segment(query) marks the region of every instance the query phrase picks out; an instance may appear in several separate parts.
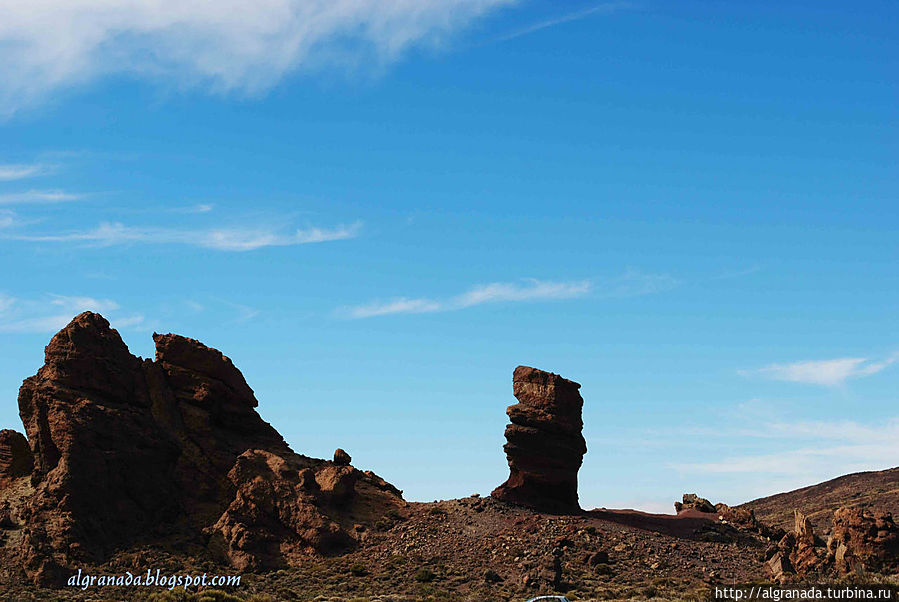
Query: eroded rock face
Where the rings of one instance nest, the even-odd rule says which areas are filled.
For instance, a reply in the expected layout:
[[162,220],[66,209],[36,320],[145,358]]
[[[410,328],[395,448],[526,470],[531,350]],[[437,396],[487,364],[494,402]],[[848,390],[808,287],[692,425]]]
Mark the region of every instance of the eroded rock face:
[[179,487],[172,474],[180,453],[176,441],[156,423],[150,411],[151,401],[139,359],[131,355],[116,331],[99,314],[83,313],[58,333],[45,349],[45,365],[22,385],[18,398],[20,414],[34,452],[35,467],[32,479],[37,489],[24,510],[23,563],[27,572],[42,582],[52,582],[61,576],[62,567],[74,562],[97,562],[123,542],[157,534],[160,525],[170,524],[178,513]]
[[511,422],[506,428],[505,435],[507,442],[504,447],[510,468],[509,479],[492,492],[492,496],[500,500],[528,506],[542,511],[564,513],[579,511],[577,488],[577,474],[586,450],[586,444],[581,432],[583,425],[581,414],[583,401],[578,391],[580,385],[556,374],[520,365],[513,373],[513,392],[519,403],[508,407],[507,412]]
[[753,510],[742,507],[732,507],[722,503],[718,503],[714,507],[720,519],[741,531],[757,534],[767,539],[776,541],[782,538],[785,533],[782,529],[777,528],[773,528],[757,519]]
[[896,569],[899,565],[899,527],[894,523],[891,513],[882,511],[868,512],[858,508],[840,508],[834,512],[832,533],[827,545],[829,554],[833,559],[837,568],[844,571],[856,570],[860,565],[869,570]]
[[[318,478],[330,468],[357,473],[356,469],[294,454],[276,431],[256,413],[257,400],[238,369],[221,352],[179,335],[155,335],[156,361],[142,360],[131,355],[118,333],[98,313],[82,313],[55,336],[45,350],[45,365],[21,386],[18,407],[34,454],[33,493],[25,504],[21,517],[25,524],[21,548],[22,562],[28,575],[37,582],[51,584],[68,574],[68,567],[101,562],[114,550],[172,535],[202,546],[212,536],[219,551],[227,540],[225,556],[241,569],[282,563],[295,551],[332,551],[334,541],[351,542],[349,532],[328,516],[340,516],[339,506],[370,503],[376,506],[403,503],[395,492],[372,485],[355,487],[360,477]],[[264,500],[272,492],[281,496],[277,502]],[[24,465],[18,453],[9,464]],[[355,508],[357,523],[366,511]],[[0,438],[0,463],[5,458]]]
[[793,545],[790,554],[790,562],[798,574],[805,574],[817,570],[823,564],[823,550],[816,548],[816,539],[813,526],[809,518],[804,515],[800,510],[796,509],[794,515]]
[[0,487],[12,480],[30,474],[33,467],[33,456],[25,436],[13,430],[5,429],[0,431]]
[[[351,549],[356,542],[353,536],[326,513],[331,497],[320,486],[315,472],[302,457],[292,454],[277,455],[263,450],[249,450],[238,458],[228,476],[237,491],[234,499],[210,531],[219,537],[225,554],[236,569],[243,570],[274,568],[286,565],[290,554],[311,551],[330,553]],[[344,493],[349,498],[354,492],[354,480]],[[339,467],[323,466],[318,474]],[[341,467],[353,472],[351,467]]]
[[716,507],[708,500],[693,493],[685,493],[682,498],[682,502],[675,502],[675,509],[678,514],[686,510],[696,510],[701,512],[710,513],[716,512]]

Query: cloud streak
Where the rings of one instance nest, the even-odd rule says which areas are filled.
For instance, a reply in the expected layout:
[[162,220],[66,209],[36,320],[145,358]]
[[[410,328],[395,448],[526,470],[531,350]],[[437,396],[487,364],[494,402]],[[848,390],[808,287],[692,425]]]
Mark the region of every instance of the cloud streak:
[[815,360],[781,364],[777,363],[766,366],[756,370],[740,371],[741,375],[748,376],[756,375],[773,380],[818,385],[831,387],[843,385],[847,380],[869,376],[881,372],[899,359],[899,352],[879,361],[866,358],[851,357],[826,360]]
[[[899,420],[893,419],[881,425],[873,426],[850,421],[823,421],[788,424],[768,423],[755,430],[767,439],[778,439],[790,443],[805,441],[815,443],[771,453],[738,455],[731,455],[711,462],[679,463],[671,464],[672,468],[686,473],[745,474],[803,477],[815,475],[839,474],[894,466],[899,453]],[[744,432],[742,436],[752,436]]]
[[287,232],[264,228],[177,229],[154,227],[134,227],[115,222],[106,222],[90,230],[53,234],[38,235],[28,234],[8,236],[9,239],[33,242],[62,243],[79,243],[97,246],[111,246],[129,244],[181,244],[223,251],[250,251],[266,247],[308,244],[349,239],[357,236],[361,226],[359,222],[346,226],[341,225],[330,229],[314,227]]
[[398,314],[420,314],[455,311],[481,305],[497,303],[571,299],[595,292],[597,296],[606,298],[639,296],[663,291],[676,286],[677,281],[669,275],[643,274],[629,269],[623,276],[607,282],[600,287],[592,280],[566,281],[561,282],[530,279],[519,282],[499,282],[476,286],[467,291],[451,297],[442,299],[419,297],[415,298],[401,297],[385,301],[377,301],[362,305],[337,308],[335,312],[340,318],[359,319]]
[[562,282],[541,281],[532,279],[521,283],[494,283],[475,287],[465,292],[447,299],[439,300],[423,298],[400,298],[385,302],[377,302],[359,306],[342,308],[337,310],[338,315],[352,319],[368,318],[396,314],[416,314],[442,312],[459,310],[483,304],[543,300],[568,299],[584,295],[590,290],[591,285],[588,281]]
[[38,164],[0,164],[0,181],[13,181],[37,176],[41,175],[47,171],[46,165]]
[[45,0],[40,2],[0,1],[0,114],[8,115],[40,101],[56,91],[81,85],[108,74],[126,73],[183,86],[200,85],[218,92],[238,91],[252,95],[266,90],[290,72],[334,67],[353,69],[366,62],[380,67],[398,59],[410,46],[441,43],[456,30],[513,0],[261,0],[250,3],[239,0],[137,0],[126,2],[99,0]]
[[0,205],[39,204],[47,204],[68,202],[80,199],[82,195],[70,193],[60,190],[30,190],[25,192],[0,194]]
[[82,296],[49,295],[40,299],[27,299],[14,297],[0,293],[0,333],[54,333],[69,323],[74,316],[85,311],[94,311],[113,316],[110,320],[114,327],[125,328],[140,326],[144,321],[144,317],[140,314],[121,316],[117,315],[120,307],[115,301]]
[[598,14],[608,14],[625,9],[633,8],[634,4],[630,2],[605,2],[582,10],[571,12],[561,16],[539,22],[496,38],[497,42],[506,41],[521,37],[549,28],[559,25],[580,20]]

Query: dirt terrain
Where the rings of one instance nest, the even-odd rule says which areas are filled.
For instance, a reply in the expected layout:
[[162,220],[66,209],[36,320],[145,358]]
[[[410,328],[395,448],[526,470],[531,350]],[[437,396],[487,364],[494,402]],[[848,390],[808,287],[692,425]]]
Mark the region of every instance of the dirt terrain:
[[[229,588],[229,597],[213,597],[208,600],[383,602],[449,601],[458,602],[522,602],[537,594],[563,593],[572,601],[621,600],[706,600],[713,585],[771,581],[764,568],[764,552],[771,543],[761,537],[738,532],[705,514],[687,511],[678,517],[629,511],[599,510],[573,515],[548,515],[488,498],[473,497],[429,503],[411,503],[384,516],[375,529],[362,535],[359,549],[341,556],[310,555],[294,567],[259,573],[243,573],[240,588]],[[159,567],[164,572],[233,574],[218,564],[198,545],[190,556],[155,546],[119,553],[103,566],[85,570],[108,575],[143,572],[149,567]],[[203,600],[154,588],[93,588],[89,591],[41,589],[14,584],[0,595],[0,600]]]
[[[767,541],[724,529],[708,518],[692,516],[681,517],[625,512],[598,511],[572,515],[547,515],[487,498],[472,497],[433,503],[413,503],[384,517],[376,529],[363,535],[359,549],[343,556],[325,557],[311,555],[293,568],[243,576],[242,585],[233,592],[243,597],[266,594],[273,600],[375,600],[389,593],[399,600],[522,601],[542,593],[565,592],[571,600],[652,598],[673,599],[699,599],[710,584],[745,582],[764,578],[762,556]],[[102,574],[145,571],[148,565],[170,571],[229,573],[202,552],[188,559],[154,547],[120,554],[95,572]],[[135,593],[133,589],[111,588],[83,592],[15,587],[0,596],[4,600],[52,599],[57,598],[89,600],[116,599]]]

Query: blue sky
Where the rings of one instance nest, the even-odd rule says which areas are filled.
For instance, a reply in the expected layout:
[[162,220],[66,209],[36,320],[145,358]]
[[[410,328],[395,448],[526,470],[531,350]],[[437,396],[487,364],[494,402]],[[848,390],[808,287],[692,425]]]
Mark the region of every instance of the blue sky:
[[149,0],[115,7],[93,0],[41,4],[0,2],[0,394],[0,426],[21,429],[15,399],[21,380],[37,371],[48,337],[80,310],[98,309],[118,328],[134,353],[151,357],[153,330],[195,337],[231,356],[260,398],[260,411],[300,453],[328,457],[338,445],[419,501],[487,493],[507,477],[502,437],[514,366],[526,363],[581,382],[588,453],[579,477],[582,505],[666,510],[686,490],[730,504],[859,470],[899,465],[897,200],[897,5],[893,2],[616,2],[610,3],[483,0],[322,1],[263,0],[249,12],[239,4]]

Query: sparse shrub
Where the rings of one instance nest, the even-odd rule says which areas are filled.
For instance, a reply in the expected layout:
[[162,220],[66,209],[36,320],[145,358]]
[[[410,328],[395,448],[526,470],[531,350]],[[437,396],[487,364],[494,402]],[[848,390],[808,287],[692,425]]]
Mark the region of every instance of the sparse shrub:
[[405,516],[403,516],[396,508],[392,508],[387,512],[386,517],[396,522],[401,522],[407,520]]
[[368,574],[366,567],[360,563],[354,563],[349,569],[350,573],[354,576],[360,577],[364,576]]
[[390,530],[395,524],[393,521],[386,517],[382,517],[375,522],[374,527],[376,531],[383,532]]
[[196,602],[243,602],[243,599],[220,590],[206,590],[199,593],[196,598]]
[[428,583],[434,580],[436,576],[434,572],[428,568],[425,567],[420,569],[415,573],[414,578],[417,581],[421,583]]

